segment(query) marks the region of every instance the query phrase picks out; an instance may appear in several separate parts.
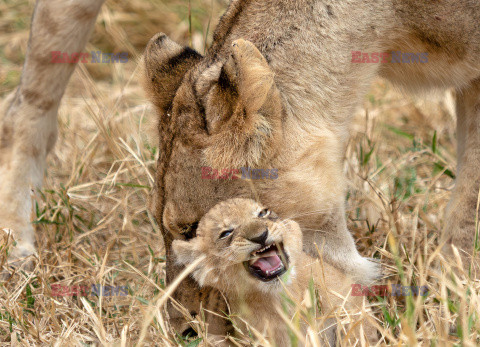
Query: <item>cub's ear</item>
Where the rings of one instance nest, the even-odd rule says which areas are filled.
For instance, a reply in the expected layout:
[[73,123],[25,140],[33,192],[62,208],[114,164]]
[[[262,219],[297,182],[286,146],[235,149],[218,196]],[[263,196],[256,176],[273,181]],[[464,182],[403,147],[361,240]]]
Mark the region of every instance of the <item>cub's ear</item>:
[[202,59],[202,56],[194,50],[188,47],[183,47],[179,45],[162,33],[157,33],[148,43],[144,56],[144,78],[143,80],[144,88],[150,100],[159,110],[161,114],[167,112],[171,105],[176,92],[180,85],[186,73]]
[[205,110],[209,128],[211,134],[209,144],[204,151],[206,161],[213,166],[218,168],[247,166],[255,166],[263,159],[270,157],[277,147],[274,142],[280,139],[282,111],[280,95],[274,83],[274,74],[264,57],[252,42],[240,39],[233,42],[229,59],[222,67],[215,88],[212,88],[207,97]]
[[189,265],[199,257],[202,255],[201,248],[201,243],[200,238],[196,237],[188,241],[178,240],[173,241],[172,246],[173,251],[175,258],[177,264],[184,265]]

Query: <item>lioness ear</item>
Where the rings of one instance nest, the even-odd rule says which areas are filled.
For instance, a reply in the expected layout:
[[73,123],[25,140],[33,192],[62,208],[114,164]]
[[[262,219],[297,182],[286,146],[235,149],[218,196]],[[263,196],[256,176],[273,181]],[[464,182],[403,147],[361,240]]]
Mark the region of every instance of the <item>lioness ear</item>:
[[274,83],[274,74],[268,65],[267,61],[256,47],[251,42],[241,39],[232,42],[232,54],[230,58],[224,66],[226,72],[232,80],[236,82],[240,99],[244,107],[247,114],[252,114],[258,112],[263,106]]
[[171,105],[176,92],[180,85],[186,73],[202,59],[202,56],[194,50],[188,47],[182,47],[170,39],[163,33],[158,33],[148,43],[144,56],[144,88],[150,100],[159,110],[161,114],[165,113]]
[[[272,142],[280,138],[282,110],[280,96],[274,82],[274,74],[263,56],[253,43],[241,39],[233,42],[231,55],[220,71],[217,87],[209,96],[206,109],[211,133],[211,137],[209,145],[204,151],[206,162],[217,168],[248,166],[257,165],[263,159],[272,155],[272,149],[276,147]],[[224,95],[233,95],[237,98],[228,97]],[[223,107],[214,106],[219,104]]]
[[173,251],[175,256],[176,262],[181,265],[187,265],[191,263],[201,255],[201,249],[200,238],[196,237],[189,241],[177,240],[173,241],[172,246]]

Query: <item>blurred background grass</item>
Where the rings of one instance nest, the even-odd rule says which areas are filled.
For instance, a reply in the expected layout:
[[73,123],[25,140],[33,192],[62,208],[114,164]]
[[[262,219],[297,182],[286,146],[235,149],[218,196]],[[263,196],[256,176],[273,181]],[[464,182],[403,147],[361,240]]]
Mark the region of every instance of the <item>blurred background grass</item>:
[[[211,35],[226,1],[212,0],[173,1],[147,0],[106,0],[86,51],[129,52],[128,64],[80,64],[73,75],[59,112],[59,141],[49,160],[49,167],[43,191],[37,196],[36,218],[39,265],[33,274],[18,273],[7,283],[0,285],[0,341],[8,345],[82,345],[98,344],[127,345],[138,343],[142,328],[147,327],[144,341],[151,344],[197,346],[202,339],[185,341],[169,330],[162,310],[152,310],[164,289],[164,252],[162,238],[146,209],[146,203],[153,181],[157,151],[156,118],[139,85],[139,62],[146,43],[156,32],[163,31],[180,43],[191,45],[202,53],[211,41]],[[434,273],[430,264],[455,174],[455,121],[452,93],[417,98],[400,94],[386,81],[377,79],[356,114],[346,155],[345,170],[349,183],[347,202],[348,223],[363,255],[381,259],[385,265],[386,283],[429,286],[431,291],[426,298],[414,298],[375,300],[374,312],[369,314],[382,331],[382,344],[403,345],[477,345],[480,330],[478,284],[466,274],[458,274],[451,279]],[[34,5],[34,0],[0,0],[0,100],[5,107],[19,80],[27,45],[29,25]],[[103,298],[51,297],[51,284],[72,285],[94,283],[129,286],[129,297]],[[199,320],[195,325],[201,336],[206,329]],[[152,321],[145,319],[151,311],[155,313]],[[244,343],[253,339],[245,334]]]
[[[210,43],[212,31],[226,2],[219,0],[165,1],[157,0],[107,0],[101,12],[91,39],[85,51],[98,50],[111,53],[128,52],[131,58],[139,58],[149,39],[156,33],[162,31],[166,33],[174,40],[181,43],[193,45],[199,52],[203,53],[205,48],[205,42]],[[0,0],[0,60],[1,64],[0,77],[1,84],[0,95],[7,93],[18,85],[21,69],[25,56],[31,18],[35,4],[35,0]],[[112,79],[112,72],[107,64],[90,64],[86,66],[94,79]]]

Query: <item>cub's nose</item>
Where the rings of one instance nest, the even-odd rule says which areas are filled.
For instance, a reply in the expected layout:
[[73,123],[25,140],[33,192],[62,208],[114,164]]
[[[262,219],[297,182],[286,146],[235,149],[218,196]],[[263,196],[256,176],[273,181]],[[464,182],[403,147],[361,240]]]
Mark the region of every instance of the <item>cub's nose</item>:
[[268,237],[268,229],[266,229],[263,233],[258,236],[248,239],[252,242],[257,243],[263,245],[264,245]]

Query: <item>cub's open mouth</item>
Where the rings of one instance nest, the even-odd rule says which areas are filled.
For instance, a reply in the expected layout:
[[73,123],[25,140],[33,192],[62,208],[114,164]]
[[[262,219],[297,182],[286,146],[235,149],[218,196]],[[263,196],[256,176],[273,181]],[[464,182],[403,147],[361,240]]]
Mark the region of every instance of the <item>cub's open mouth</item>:
[[287,270],[288,260],[283,251],[283,245],[280,243],[276,244],[272,244],[268,245],[263,248],[252,253],[250,259],[244,263],[246,268],[252,275],[265,282],[268,282],[273,280],[284,274]]

